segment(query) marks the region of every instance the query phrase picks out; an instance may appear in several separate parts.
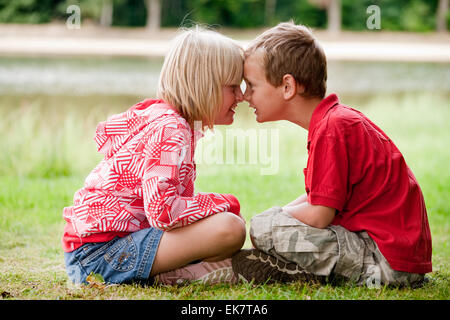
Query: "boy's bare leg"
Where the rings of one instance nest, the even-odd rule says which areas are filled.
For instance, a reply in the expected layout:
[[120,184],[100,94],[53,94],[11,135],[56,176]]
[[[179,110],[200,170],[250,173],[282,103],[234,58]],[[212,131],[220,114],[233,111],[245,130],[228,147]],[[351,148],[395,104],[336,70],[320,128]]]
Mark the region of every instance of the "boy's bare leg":
[[163,233],[153,265],[152,270],[150,275],[153,276],[160,273],[179,268],[195,260],[214,261],[219,261],[230,257],[242,247],[245,241],[246,231],[245,224],[242,219],[231,213],[226,212],[216,214],[184,227],[174,229]]

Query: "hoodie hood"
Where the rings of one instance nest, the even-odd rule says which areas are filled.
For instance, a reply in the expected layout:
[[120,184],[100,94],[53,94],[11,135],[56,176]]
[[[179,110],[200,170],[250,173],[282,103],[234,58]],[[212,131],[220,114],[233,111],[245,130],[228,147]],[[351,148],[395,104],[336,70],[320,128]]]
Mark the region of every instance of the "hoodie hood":
[[178,113],[173,107],[161,100],[148,99],[138,103],[125,112],[111,116],[105,122],[100,122],[97,126],[95,140],[98,152],[104,154],[106,158],[110,158],[112,156],[125,144],[145,128],[153,124],[156,119],[167,114],[175,115],[184,121],[186,126],[189,127],[186,121]]

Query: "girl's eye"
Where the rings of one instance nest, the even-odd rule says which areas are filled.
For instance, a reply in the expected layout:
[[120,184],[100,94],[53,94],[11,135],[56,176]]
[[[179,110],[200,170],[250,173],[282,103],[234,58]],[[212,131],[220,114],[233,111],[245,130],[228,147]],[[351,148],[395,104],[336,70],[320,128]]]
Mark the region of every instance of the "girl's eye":
[[242,94],[243,90],[242,92],[240,85],[237,85],[233,86],[234,90],[233,91],[235,95]]

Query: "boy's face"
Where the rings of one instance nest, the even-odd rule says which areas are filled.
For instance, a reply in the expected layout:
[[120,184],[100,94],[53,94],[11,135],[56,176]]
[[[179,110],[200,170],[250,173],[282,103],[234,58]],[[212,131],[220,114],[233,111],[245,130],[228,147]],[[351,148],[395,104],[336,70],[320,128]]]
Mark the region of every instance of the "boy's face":
[[250,107],[255,109],[256,121],[259,122],[282,120],[282,105],[284,101],[282,93],[282,86],[278,88],[275,87],[268,82],[265,76],[265,72],[263,66],[262,51],[257,51],[248,57],[244,63],[244,77],[246,84],[246,90],[244,94],[244,99],[248,102]]

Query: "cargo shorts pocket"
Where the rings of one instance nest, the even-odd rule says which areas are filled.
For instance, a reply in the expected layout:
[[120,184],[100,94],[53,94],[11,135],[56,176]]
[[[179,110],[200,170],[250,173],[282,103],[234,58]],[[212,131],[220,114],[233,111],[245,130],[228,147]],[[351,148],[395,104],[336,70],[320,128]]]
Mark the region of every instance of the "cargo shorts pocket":
[[334,272],[335,273],[345,277],[353,281],[358,281],[362,272],[365,256],[365,254],[371,254],[369,250],[366,250],[365,241],[358,233],[349,231],[341,226],[337,225],[329,227],[336,235],[339,246],[339,259],[336,265]]
[[131,235],[129,235],[116,241],[109,249],[105,254],[104,258],[114,270],[120,271],[124,272],[129,271],[135,268],[137,260],[137,250],[136,245]]
[[338,246],[335,234],[330,229],[320,229],[309,226],[301,222],[285,212],[280,212],[273,221],[272,238],[273,238],[274,250],[278,255],[289,261],[294,262],[307,271],[314,274],[326,276],[330,274],[338,258]]

